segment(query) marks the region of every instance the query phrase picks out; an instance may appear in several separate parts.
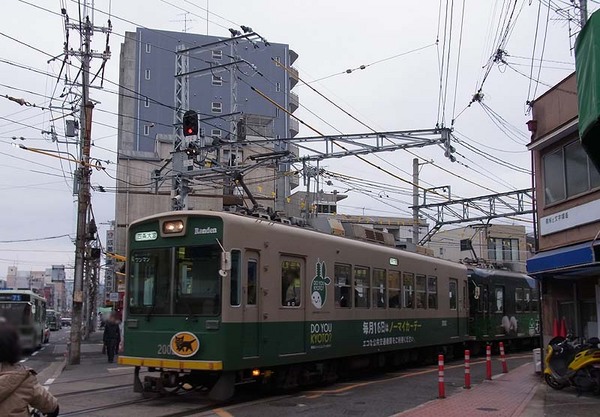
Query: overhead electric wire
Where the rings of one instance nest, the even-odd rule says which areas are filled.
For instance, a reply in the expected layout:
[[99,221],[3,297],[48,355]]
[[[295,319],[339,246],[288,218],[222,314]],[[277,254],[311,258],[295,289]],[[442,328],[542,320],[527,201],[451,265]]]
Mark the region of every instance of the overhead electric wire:
[[31,242],[35,241],[52,240],[66,237],[70,237],[70,235],[68,234],[63,234],[61,235],[52,236],[37,238],[20,239],[10,240],[0,240],[0,243],[12,243]]

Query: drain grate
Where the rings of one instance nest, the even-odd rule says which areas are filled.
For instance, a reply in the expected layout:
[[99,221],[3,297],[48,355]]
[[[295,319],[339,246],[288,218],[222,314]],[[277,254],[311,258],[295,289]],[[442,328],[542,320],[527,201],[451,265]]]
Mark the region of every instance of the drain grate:
[[476,410],[489,412],[494,411],[499,411],[498,409],[489,407],[479,407],[481,408],[477,408]]

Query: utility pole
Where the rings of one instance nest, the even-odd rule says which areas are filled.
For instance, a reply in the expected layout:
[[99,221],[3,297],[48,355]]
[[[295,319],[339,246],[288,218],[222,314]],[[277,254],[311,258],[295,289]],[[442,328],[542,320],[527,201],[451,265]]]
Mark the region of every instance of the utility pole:
[[[68,362],[72,365],[80,363],[82,332],[83,308],[85,299],[84,294],[86,286],[85,277],[87,267],[89,234],[88,221],[88,214],[90,210],[90,181],[91,171],[90,160],[92,113],[94,106],[89,97],[90,85],[90,63],[93,57],[103,58],[103,67],[110,56],[110,49],[108,43],[108,37],[112,28],[110,21],[107,28],[93,26],[93,6],[89,8],[87,1],[83,1],[81,14],[83,21],[70,23],[65,9],[63,9],[66,30],[73,29],[79,31],[80,37],[80,49],[76,50],[68,47],[68,37],[64,48],[65,61],[70,56],[77,56],[81,61],[81,86],[79,164],[75,177],[77,194],[77,210],[73,299],[72,324],[70,334],[70,344]],[[105,51],[100,53],[92,51],[91,46],[92,35],[96,30],[107,34]]]
[[412,179],[413,189],[413,220],[412,241],[416,246],[419,241],[419,165],[418,158],[413,158],[413,175]]
[[585,25],[588,19],[587,2],[587,0],[580,0],[580,19],[581,27],[582,29]]

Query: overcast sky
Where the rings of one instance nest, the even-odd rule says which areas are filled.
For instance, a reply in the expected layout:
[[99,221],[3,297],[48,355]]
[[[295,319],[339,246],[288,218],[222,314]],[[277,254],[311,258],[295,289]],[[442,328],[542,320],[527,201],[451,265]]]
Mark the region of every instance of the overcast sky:
[[[443,1],[440,20],[440,0],[403,1],[315,0],[290,1],[272,0],[136,0],[120,1],[96,0],[95,25],[105,25],[110,11],[114,33],[109,37],[112,56],[105,69],[106,91],[93,90],[92,98],[99,101],[94,116],[92,157],[110,161],[106,173],[94,170],[91,184],[113,189],[116,157],[117,91],[120,46],[125,31],[134,31],[136,26],[176,31],[186,29],[191,32],[228,37],[227,28],[245,24],[272,42],[287,43],[300,56],[294,65],[306,82],[328,77],[311,85],[366,124],[379,131],[433,128],[443,118],[447,127],[452,125],[458,137],[481,151],[520,167],[521,171],[530,169],[530,156],[524,144],[528,141],[526,103],[574,71],[572,47],[578,26],[547,9],[547,0],[518,0],[505,50],[507,64],[493,66],[482,88],[485,108],[477,102],[466,108],[481,82],[485,65],[493,53],[496,34],[504,18],[501,5],[514,1],[470,0]],[[7,266],[16,265],[22,270],[42,269],[53,264],[73,265],[73,247],[70,237],[19,243],[3,242],[75,234],[75,208],[71,181],[72,163],[14,147],[12,143],[76,154],[76,146],[53,143],[45,132],[53,125],[61,132],[64,111],[25,107],[2,97],[0,107],[0,278],[6,277]],[[0,95],[16,97],[45,108],[53,95],[53,106],[60,106],[63,83],[46,74],[59,74],[61,59],[47,63],[51,56],[60,55],[65,36],[60,9],[64,6],[73,22],[78,18],[77,0],[5,0],[0,40]],[[459,164],[448,161],[439,147],[424,148],[414,152],[459,176],[449,174],[430,164],[422,166],[421,177],[424,187],[451,185],[454,196],[467,197],[530,187],[531,175],[493,163],[459,143],[455,143]],[[410,216],[411,196],[350,183],[335,182],[324,190],[337,190],[350,196],[340,204],[340,212],[371,215]],[[295,114],[325,134],[369,132],[366,128],[299,83],[295,90],[302,106]],[[408,185],[352,157],[322,163],[327,170],[403,188]],[[408,180],[413,156],[404,151],[371,156],[369,160]],[[96,221],[101,224],[114,219],[114,193],[91,193]],[[440,113],[440,56],[448,52],[443,33],[451,41],[449,73],[442,76],[446,99]],[[92,49],[104,50],[105,35],[95,34]],[[70,31],[70,46],[78,46],[78,32]],[[530,68],[536,32],[535,66]],[[74,78],[77,62],[74,58],[69,72]],[[569,5],[570,1],[552,1],[552,5]],[[303,128],[300,135],[311,136],[315,133]],[[446,13],[446,4],[454,4],[453,13]],[[367,66],[348,74],[344,70]],[[15,65],[33,67],[38,73]],[[104,242],[105,226],[101,226],[101,237]],[[529,81],[530,74],[542,83]],[[328,125],[310,113],[317,113]],[[490,112],[502,118],[492,120]],[[544,61],[538,69],[542,52]]]

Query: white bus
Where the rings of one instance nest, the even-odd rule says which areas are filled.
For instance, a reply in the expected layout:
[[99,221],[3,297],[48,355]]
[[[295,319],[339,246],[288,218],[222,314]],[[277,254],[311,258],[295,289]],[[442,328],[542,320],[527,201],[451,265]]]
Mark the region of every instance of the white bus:
[[21,345],[24,350],[34,350],[40,348],[44,339],[44,331],[46,320],[46,302],[44,298],[30,290],[0,290],[0,316],[15,327],[19,333]]

